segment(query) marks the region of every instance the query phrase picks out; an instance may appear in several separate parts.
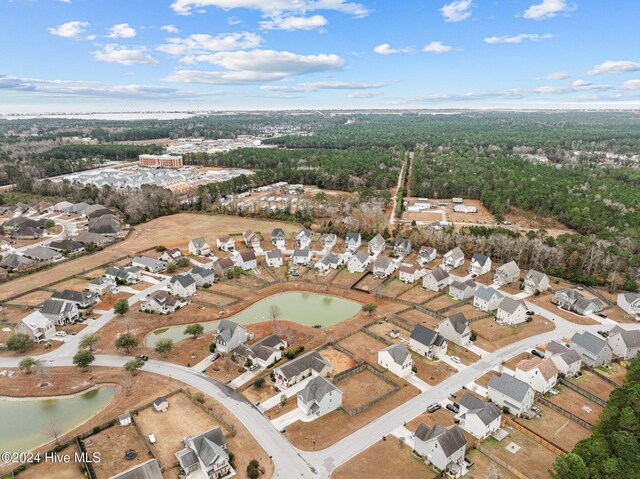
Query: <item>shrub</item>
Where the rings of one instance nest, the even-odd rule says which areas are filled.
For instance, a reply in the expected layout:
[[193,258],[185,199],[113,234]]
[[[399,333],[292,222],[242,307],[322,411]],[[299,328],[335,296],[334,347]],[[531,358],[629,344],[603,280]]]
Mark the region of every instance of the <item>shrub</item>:
[[202,404],[204,402],[205,398],[203,393],[201,392],[197,392],[193,394],[193,400],[198,403]]
[[255,379],[253,383],[254,387],[259,389],[260,388],[262,387],[265,381],[265,379],[264,377],[260,377],[256,379]]

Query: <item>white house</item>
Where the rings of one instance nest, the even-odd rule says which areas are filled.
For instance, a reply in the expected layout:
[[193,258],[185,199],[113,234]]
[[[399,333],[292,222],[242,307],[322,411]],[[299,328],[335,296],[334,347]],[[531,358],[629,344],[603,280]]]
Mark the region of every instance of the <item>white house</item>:
[[479,253],[475,253],[472,257],[470,264],[469,271],[470,274],[479,276],[491,272],[492,262],[489,256]]
[[454,210],[455,212],[468,213],[477,213],[477,207],[472,205],[468,205],[458,204],[454,206]]
[[431,359],[446,354],[448,345],[446,339],[436,332],[419,324],[417,324],[410,335],[409,346],[415,352],[429,359]]
[[251,248],[256,248],[260,247],[261,239],[260,235],[259,235],[252,230],[250,229],[243,233],[243,239],[246,247]]
[[96,303],[100,302],[100,298],[96,295],[88,292],[71,290],[66,289],[62,291],[57,291],[53,293],[50,299],[56,301],[66,302],[76,304],[80,308],[87,308]]
[[147,271],[156,273],[159,272],[164,271],[166,267],[166,263],[160,260],[144,256],[137,256],[132,259],[131,266]]
[[112,266],[107,269],[105,273],[105,277],[111,279],[117,283],[132,284],[138,283],[141,278],[140,269],[136,267],[119,268]]
[[486,402],[471,393],[465,393],[459,401],[460,410],[459,415],[460,423],[460,427],[475,437],[481,439],[485,439],[497,431],[501,425],[501,412],[496,405],[490,402]]
[[386,242],[382,235],[378,234],[368,242],[368,250],[370,255],[378,254],[383,252],[386,247]]
[[346,252],[351,253],[355,252],[361,245],[361,237],[360,233],[350,232],[346,234],[345,241],[345,246]]
[[464,282],[458,281],[453,281],[450,285],[449,289],[449,293],[454,299],[462,301],[472,297],[475,293],[478,286],[474,280],[470,279]]
[[196,294],[196,288],[197,284],[196,281],[191,274],[180,274],[172,277],[169,283],[169,289],[172,294],[178,297],[184,299],[190,297]]
[[163,251],[159,258],[161,261],[168,262],[177,262],[180,258],[185,257],[179,248],[171,248]]
[[215,342],[217,352],[226,353],[232,352],[235,348],[251,339],[254,336],[242,326],[230,320],[221,320],[216,330]]
[[504,297],[504,295],[500,292],[491,287],[479,286],[475,293],[474,298],[474,307],[478,308],[479,310],[487,312],[495,310],[498,306]]
[[640,321],[640,293],[635,293],[626,292],[618,294],[617,299],[617,305],[636,320],[636,321]]
[[99,276],[89,281],[88,286],[89,291],[100,296],[108,292],[113,292],[117,291],[117,286],[115,281],[111,277],[105,276]]
[[428,290],[433,291],[439,291],[450,285],[453,279],[446,270],[440,268],[436,268],[432,270],[427,270],[425,274],[422,279],[422,287]]
[[347,264],[348,271],[351,273],[362,273],[366,271],[369,267],[370,259],[369,255],[361,251],[351,256]]
[[239,252],[239,255],[237,256],[236,265],[241,268],[245,271],[252,270],[257,268],[257,258],[254,250],[250,249]]
[[323,248],[328,249],[330,249],[337,244],[337,236],[334,234],[330,233],[328,234],[323,234],[321,237],[321,241]]
[[174,312],[187,304],[187,303],[179,298],[171,296],[167,291],[159,290],[149,295],[145,301],[141,305],[141,311],[149,312],[153,312],[161,314],[168,314]]
[[286,244],[286,236],[284,230],[281,228],[273,228],[271,237],[272,245],[279,249],[285,248]]
[[573,376],[580,371],[582,364],[582,358],[578,353],[555,341],[552,341],[547,344],[545,351],[545,358],[551,358],[559,372],[560,373],[566,376]]
[[205,256],[210,254],[210,247],[204,238],[200,237],[201,238],[196,238],[189,241],[188,248],[189,252],[194,255],[199,256]]
[[282,350],[288,346],[287,341],[275,335],[270,335],[249,346],[239,345],[233,350],[233,355],[243,358],[242,364],[248,359],[262,368],[266,368],[282,358]]
[[[182,470],[184,470],[187,477],[198,478],[217,479],[236,474],[231,466],[229,460],[229,454],[227,450],[226,440],[222,431],[218,426],[208,431],[194,436],[187,436],[183,440],[184,449],[174,453]],[[150,479],[145,476],[136,476],[136,479]]]
[[509,325],[519,324],[525,322],[527,319],[527,308],[523,300],[515,300],[509,297],[504,297],[499,304],[497,308],[496,315],[497,320]]
[[530,359],[523,359],[516,365],[515,374],[516,378],[528,384],[537,392],[544,394],[554,387],[558,380],[558,376],[559,372],[554,362],[551,358],[542,359],[538,357],[533,357]]
[[189,273],[193,278],[195,280],[196,286],[200,287],[209,286],[215,283],[215,274],[212,269],[206,268],[199,266],[194,266]]
[[460,312],[453,315],[441,321],[438,328],[438,333],[446,339],[446,340],[458,345],[463,345],[471,340],[471,330],[469,326],[469,322],[465,318],[464,314]]
[[640,331],[636,330],[626,330],[616,325],[610,331],[607,340],[610,347],[615,355],[625,360],[634,358],[640,350]]
[[399,270],[399,279],[403,282],[412,284],[418,281],[425,275],[426,271],[421,265],[417,264],[403,264]]
[[428,246],[422,246],[418,252],[418,261],[423,265],[428,263],[432,261],[436,258],[437,254],[436,249]]
[[324,272],[330,269],[336,269],[343,263],[340,257],[334,253],[329,252],[316,262],[314,268],[320,272]]
[[316,351],[311,351],[280,366],[274,369],[275,383],[280,387],[287,388],[295,384],[312,375],[327,377],[332,371],[332,365]]
[[283,260],[282,251],[277,248],[266,252],[266,263],[269,267],[276,268],[283,266]]
[[463,464],[466,451],[466,439],[462,431],[457,424],[452,425],[446,428],[436,422],[432,428],[424,423],[420,423],[415,432],[415,439],[414,450],[423,457],[426,462],[431,464],[441,471],[448,471],[451,469]]
[[385,278],[392,274],[395,270],[395,262],[389,257],[380,256],[374,261],[373,268],[373,275],[377,278]]
[[494,282],[499,285],[505,285],[510,284],[516,282],[520,279],[521,270],[520,269],[515,261],[511,261],[498,267],[495,274],[494,278]]
[[33,341],[38,342],[45,341],[55,336],[56,331],[54,322],[38,311],[35,311],[30,314],[19,321],[15,328],[15,333],[27,334]]
[[298,233],[295,240],[297,249],[305,249],[309,247],[311,243],[312,239],[312,234],[310,230],[306,228],[302,228]]
[[217,248],[222,251],[231,252],[231,253],[235,251],[235,241],[229,236],[225,235],[217,238],[216,243]]
[[546,274],[533,270],[529,270],[524,280],[523,286],[525,291],[531,294],[542,293],[548,289],[550,284],[548,276]]
[[519,416],[527,412],[533,404],[534,398],[534,390],[526,383],[509,374],[503,373],[504,374],[492,376],[487,387],[489,399],[500,407],[507,407],[509,413],[515,416]]
[[378,352],[378,364],[384,368],[385,368],[397,376],[402,377],[412,374],[412,370],[414,363],[410,352],[404,344],[397,343],[383,349]]
[[394,242],[394,252],[397,256],[404,257],[411,253],[411,240],[404,238],[397,238]]
[[455,247],[455,248],[449,251],[444,255],[442,265],[445,269],[451,270],[459,267],[463,265],[465,261],[465,257],[463,251],[459,247]]
[[294,264],[299,265],[309,265],[312,259],[312,254],[309,248],[303,249],[295,249],[292,258]]
[[597,298],[587,298],[576,290],[571,288],[565,288],[555,292],[551,302],[562,309],[568,310],[586,316],[601,311],[605,305]]
[[323,377],[317,376],[309,381],[305,386],[297,395],[297,405],[306,416],[320,417],[342,407],[342,392],[333,384]]
[[42,304],[40,311],[43,315],[54,322],[58,326],[63,326],[71,323],[77,320],[79,316],[79,311],[77,305],[73,303],[61,301],[57,301],[49,299]]

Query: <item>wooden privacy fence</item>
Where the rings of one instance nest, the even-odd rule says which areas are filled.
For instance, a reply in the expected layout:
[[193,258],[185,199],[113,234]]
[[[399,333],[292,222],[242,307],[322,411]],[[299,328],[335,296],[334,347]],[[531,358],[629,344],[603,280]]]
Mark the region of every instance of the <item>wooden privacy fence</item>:
[[478,445],[477,449],[489,458],[510,472],[519,479],[530,479],[527,475],[523,474],[518,470],[496,456],[487,449],[481,445]]
[[505,423],[517,429],[524,434],[538,443],[542,445],[556,454],[561,455],[565,454],[569,452],[552,442],[540,436],[535,432],[523,424],[513,420],[510,418],[505,419]]
[[555,404],[543,397],[539,397],[538,400],[544,405],[568,418],[572,420],[582,426],[593,431],[594,425],[577,416],[563,408]]
[[575,384],[569,381],[564,378],[560,378],[560,383],[566,387],[576,392],[586,398],[599,405],[604,407],[607,401],[605,401]]

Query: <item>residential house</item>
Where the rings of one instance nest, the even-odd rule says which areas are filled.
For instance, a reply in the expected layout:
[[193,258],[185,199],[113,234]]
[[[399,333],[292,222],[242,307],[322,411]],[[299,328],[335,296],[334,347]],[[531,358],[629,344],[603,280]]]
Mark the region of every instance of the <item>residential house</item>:
[[252,333],[248,332],[244,327],[232,321],[224,319],[220,321],[216,330],[215,342],[217,351],[223,353],[227,353],[231,352],[240,345],[245,343],[253,337]]
[[490,272],[492,266],[492,262],[489,256],[479,253],[475,253],[472,257],[470,264],[469,271],[470,274],[478,276],[486,274]]
[[330,249],[334,247],[336,245],[337,241],[337,236],[334,234],[330,233],[328,234],[323,234],[321,237],[321,242],[324,249]]
[[180,259],[185,257],[179,248],[171,248],[171,249],[164,250],[158,259],[167,263],[169,262],[176,263]]
[[573,376],[580,371],[582,364],[582,358],[577,352],[566,347],[566,346],[555,341],[552,341],[547,344],[545,351],[545,358],[551,358],[559,372],[565,376]]
[[125,427],[131,425],[133,421],[133,418],[130,412],[127,412],[117,417],[119,422],[120,426]]
[[626,330],[617,325],[610,330],[607,340],[611,348],[613,353],[620,358],[627,360],[635,357],[640,350],[640,331],[636,330]]
[[109,292],[117,292],[117,285],[115,281],[111,278],[106,276],[99,276],[89,281],[88,286],[88,290],[92,293],[101,296]]
[[102,234],[86,232],[75,237],[74,240],[85,245],[86,246],[87,244],[102,245],[106,244],[112,241],[112,238]]
[[189,241],[188,248],[189,252],[193,255],[200,256],[205,256],[210,254],[210,246],[203,237],[199,237]]
[[486,402],[473,394],[466,392],[459,401],[460,409],[459,417],[460,421],[459,425],[464,430],[475,437],[483,440],[496,432],[501,427],[501,412],[495,404],[491,402]]
[[370,255],[378,254],[384,251],[386,247],[386,242],[382,235],[378,234],[368,242],[368,250]]
[[494,279],[494,283],[501,285],[506,285],[511,284],[517,282],[520,278],[521,271],[516,262],[515,261],[511,261],[498,267],[495,274]]
[[399,343],[395,343],[383,349],[378,352],[378,364],[384,368],[385,368],[397,376],[402,377],[412,374],[412,370],[414,366],[414,362],[408,349],[404,344]]
[[266,263],[269,267],[276,268],[283,266],[283,257],[281,249],[274,249],[266,252]]
[[444,255],[442,265],[445,269],[451,270],[459,267],[463,265],[465,261],[465,257],[463,251],[459,247],[455,247],[455,248],[449,251]]
[[116,236],[121,233],[121,225],[119,219],[115,215],[111,214],[105,214],[105,215],[91,220],[88,225],[87,229],[90,233],[101,234],[107,236]]
[[394,243],[394,252],[397,256],[404,257],[411,253],[411,240],[404,238],[397,238]]
[[73,205],[73,204],[67,201],[62,201],[51,206],[49,209],[52,212],[64,212]]
[[54,262],[59,261],[63,259],[63,255],[59,252],[46,247],[40,246],[35,246],[24,251],[23,254],[26,257],[39,262]]
[[273,228],[271,238],[272,245],[278,248],[282,249],[286,247],[286,236],[284,230],[280,228]]
[[34,265],[34,261],[24,256],[17,254],[9,254],[1,258],[0,263],[0,267],[7,269],[9,271],[17,271],[19,272],[27,270],[30,267]]
[[174,453],[181,468],[188,477],[207,479],[218,479],[235,473],[229,462],[229,454],[227,450],[227,442],[222,431],[219,426],[194,436],[187,436],[183,440],[184,449]]
[[373,266],[373,273],[374,277],[379,278],[385,278],[391,275],[395,270],[395,262],[389,257],[380,256],[375,259]]
[[164,412],[168,411],[169,403],[166,397],[162,396],[161,397],[157,397],[152,403],[153,408],[157,412]]
[[479,310],[487,312],[492,311],[496,309],[504,297],[502,293],[493,288],[484,286],[479,286],[475,293],[474,298],[474,307],[478,308]]
[[79,313],[77,305],[73,303],[49,299],[44,302],[40,308],[40,312],[46,317],[52,321],[58,326],[63,326],[76,321],[79,317]]
[[122,472],[110,477],[109,479],[163,479],[162,471],[158,462],[157,459],[150,459],[137,465],[136,465]]
[[312,234],[310,230],[306,228],[302,228],[298,233],[295,240],[296,248],[301,249],[305,249],[309,247],[311,243],[312,238]]
[[194,280],[197,287],[203,287],[212,285],[215,281],[215,274],[212,269],[206,268],[199,266],[194,266],[189,273]]
[[259,248],[261,243],[261,239],[260,235],[254,232],[253,230],[249,229],[243,233],[243,238],[246,248]]
[[71,215],[81,213],[87,208],[91,206],[88,203],[84,202],[78,202],[80,203],[71,204],[66,208],[58,211],[63,211],[68,214]]
[[325,255],[318,261],[315,264],[315,269],[320,272],[325,272],[331,269],[337,269],[341,264],[341,258],[335,253],[330,252]]
[[22,226],[15,229],[10,233],[10,237],[15,240],[26,240],[37,239],[42,236],[42,230],[27,226]]
[[446,354],[448,344],[445,338],[436,332],[419,324],[417,324],[410,335],[409,346],[415,352],[430,359]]
[[533,270],[529,270],[525,277],[523,284],[524,291],[531,294],[536,294],[544,292],[548,289],[550,284],[548,276],[546,274]]
[[618,294],[617,299],[617,305],[622,309],[629,315],[633,317],[636,321],[640,321],[640,293],[625,292]]
[[131,267],[121,268],[112,266],[107,269],[105,273],[105,277],[113,279],[116,283],[133,284],[140,282],[140,270],[136,267]]
[[160,260],[152,258],[145,256],[137,256],[132,259],[131,266],[136,267],[142,270],[151,272],[156,273],[164,271],[166,267],[166,263]]
[[449,293],[454,299],[462,301],[472,297],[475,293],[478,287],[477,283],[474,280],[470,279],[464,282],[460,281],[453,281],[450,285],[449,289]]
[[282,350],[288,346],[287,341],[275,335],[270,335],[249,346],[241,344],[236,347],[233,351],[234,356],[242,358],[243,365],[246,360],[251,360],[253,364],[256,364],[265,369],[282,358]]
[[184,301],[176,297],[171,296],[167,291],[160,290],[150,294],[147,298],[141,305],[141,310],[147,312],[153,312],[161,314],[167,314],[172,313],[186,305]]
[[520,416],[527,412],[533,404],[534,398],[534,390],[526,383],[506,373],[492,376],[487,387],[489,399],[500,407],[507,408],[509,413],[515,416]]
[[48,245],[50,249],[67,254],[76,254],[81,252],[85,249],[83,244],[79,242],[69,239],[64,239],[59,241],[53,241]]
[[197,283],[193,276],[187,273],[187,274],[176,275],[172,277],[170,281],[168,286],[171,294],[183,299],[190,297],[196,294],[196,287]]
[[250,249],[246,250],[240,252],[238,256],[236,261],[236,265],[244,270],[244,271],[253,270],[257,268],[257,258],[254,250]]
[[72,290],[55,291],[51,296],[51,300],[66,302],[76,304],[80,308],[87,308],[101,301],[97,295],[87,292],[83,292]]
[[588,299],[577,291],[571,288],[565,288],[556,292],[551,302],[562,309],[568,310],[581,315],[588,315],[596,313],[602,310],[604,306],[600,300],[596,298]]
[[431,464],[441,471],[449,471],[463,465],[466,451],[466,439],[462,431],[458,425],[452,425],[446,428],[436,422],[431,428],[424,423],[420,423],[415,432],[415,439],[414,450],[424,458],[426,462]]
[[345,239],[345,248],[347,253],[352,253],[356,251],[361,245],[361,234],[354,232],[347,232]]
[[231,258],[225,257],[226,258],[221,258],[215,261],[212,268],[216,277],[221,278],[226,278],[228,270],[232,270],[235,268],[235,264]]
[[422,280],[422,287],[428,290],[433,291],[439,291],[450,285],[453,279],[446,270],[439,268],[431,270],[427,270]]
[[311,351],[274,369],[275,382],[279,386],[287,388],[312,375],[327,377],[332,371],[332,365],[316,351]]
[[436,249],[428,246],[422,246],[418,252],[418,261],[423,265],[428,263],[432,261],[436,258],[437,254]]
[[426,274],[427,270],[423,268],[420,264],[403,264],[399,270],[399,279],[403,282],[412,284],[418,281]]
[[496,315],[497,320],[509,325],[519,324],[527,321],[527,307],[523,300],[517,300],[510,297],[504,297],[500,302],[497,308]]
[[348,271],[351,273],[362,273],[366,271],[369,267],[370,259],[369,255],[361,251],[351,256],[347,264]]
[[295,249],[292,258],[294,264],[299,265],[307,265],[311,262],[312,258],[312,254],[309,248],[303,249]]
[[533,357],[529,359],[523,359],[516,365],[515,374],[516,378],[527,383],[537,392],[544,394],[554,387],[558,380],[559,371],[555,365],[554,361],[550,358],[542,359],[538,357]]
[[19,321],[15,328],[15,333],[27,334],[34,342],[40,342],[48,340],[55,336],[56,331],[54,322],[38,311],[35,311],[30,314]]
[[333,384],[323,377],[317,376],[309,381],[305,386],[297,395],[297,404],[304,414],[308,416],[320,417],[333,411],[341,407],[342,403],[342,392]]
[[469,324],[462,312],[459,312],[441,321],[438,328],[438,333],[448,341],[461,346],[467,343],[471,340],[471,330]]
[[569,348],[577,352],[581,356],[582,360],[587,366],[593,367],[597,367],[611,362],[613,352],[607,341],[589,332],[584,332],[574,334],[571,340]]
[[227,235],[216,238],[216,245],[219,250],[231,253],[235,251],[235,242],[230,236]]

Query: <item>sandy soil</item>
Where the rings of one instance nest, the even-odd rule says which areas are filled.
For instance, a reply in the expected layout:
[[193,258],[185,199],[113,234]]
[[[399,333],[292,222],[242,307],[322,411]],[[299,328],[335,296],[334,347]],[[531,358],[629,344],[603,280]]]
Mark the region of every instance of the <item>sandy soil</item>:
[[[30,465],[27,469],[19,474],[19,479],[40,479],[44,477],[54,477],[57,479],[85,479],[85,471],[84,466],[80,463],[76,462],[72,460],[70,463],[60,462],[41,462],[37,464]],[[75,454],[80,454],[80,450],[74,442],[58,453],[64,455],[69,455],[73,458]]]
[[490,352],[527,337],[536,335],[553,330],[555,326],[552,322],[538,316],[533,316],[533,321],[528,323],[522,323],[516,326],[500,325],[490,318],[485,319],[472,323],[471,328],[477,333],[478,337],[476,343],[479,347]]
[[334,375],[355,366],[357,362],[349,356],[340,351],[330,347],[319,351],[321,355],[325,359],[329,361],[332,367],[332,375]]
[[368,370],[364,370],[339,382],[337,386],[343,393],[343,405],[349,409],[356,409],[381,396],[392,390],[393,386],[389,384]]
[[[561,407],[586,421],[591,424],[595,425],[603,409],[601,406],[562,385],[557,385],[556,389],[560,390],[560,394],[556,396],[552,396],[547,398],[553,403]],[[582,409],[585,406],[591,410],[589,412]]]
[[547,407],[541,404],[537,405],[543,410],[540,415],[531,420],[517,418],[516,421],[522,424],[542,437],[555,444],[566,451],[571,451],[577,442],[591,436],[591,431]]

